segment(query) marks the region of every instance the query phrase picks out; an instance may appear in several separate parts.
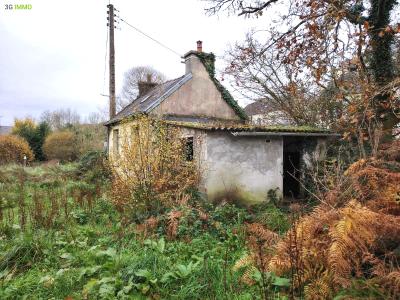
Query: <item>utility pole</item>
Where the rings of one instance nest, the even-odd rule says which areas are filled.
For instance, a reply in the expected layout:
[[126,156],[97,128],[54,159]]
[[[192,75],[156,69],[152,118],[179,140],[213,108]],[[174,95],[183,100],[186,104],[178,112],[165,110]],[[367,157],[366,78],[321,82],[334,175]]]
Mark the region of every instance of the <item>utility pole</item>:
[[111,120],[116,114],[116,107],[115,86],[115,59],[114,36],[114,27],[115,29],[114,22],[114,6],[111,4],[107,5],[108,9],[108,17],[109,35],[109,115]]

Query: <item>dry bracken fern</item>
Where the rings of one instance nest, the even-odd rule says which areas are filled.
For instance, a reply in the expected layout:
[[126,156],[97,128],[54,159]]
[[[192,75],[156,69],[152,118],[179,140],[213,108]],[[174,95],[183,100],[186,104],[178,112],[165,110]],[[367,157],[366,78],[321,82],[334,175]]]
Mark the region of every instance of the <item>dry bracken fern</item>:
[[168,218],[167,237],[170,239],[175,239],[177,235],[178,232],[179,220],[182,216],[183,215],[182,211],[176,210],[174,210],[168,213]]
[[321,277],[316,279],[312,281],[304,287],[304,289],[305,299],[314,300],[323,300],[332,298],[332,288],[329,284],[330,280],[330,276],[328,272],[323,272],[325,273],[321,275]]
[[[369,280],[384,286],[389,298],[399,292],[400,274],[399,261],[396,247],[400,244],[400,172],[400,165],[396,162],[387,162],[374,160],[361,160],[351,166],[346,172],[345,186],[340,186],[325,196],[327,200],[320,204],[308,215],[301,218],[294,223],[286,235],[275,247],[276,253],[269,261],[269,270],[273,271],[279,275],[292,274],[293,287],[298,290],[304,289],[307,299],[326,299],[332,297],[336,291],[344,287],[348,287],[353,279],[358,278]],[[342,192],[345,188],[346,195],[353,195],[348,199],[343,201]]]

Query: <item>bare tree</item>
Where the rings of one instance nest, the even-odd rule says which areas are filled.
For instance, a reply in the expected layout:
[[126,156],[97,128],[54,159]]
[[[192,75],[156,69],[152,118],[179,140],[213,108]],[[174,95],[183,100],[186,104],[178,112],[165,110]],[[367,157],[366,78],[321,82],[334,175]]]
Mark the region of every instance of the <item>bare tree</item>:
[[283,118],[296,125],[317,125],[329,127],[335,122],[335,117],[341,105],[334,97],[328,98],[326,92],[321,98],[321,88],[315,85],[305,76],[297,76],[288,65],[277,59],[279,52],[273,48],[267,52],[263,52],[265,44],[257,40],[255,36],[257,32],[251,32],[247,34],[245,41],[237,43],[228,50],[225,54],[226,67],[224,73],[231,84],[242,96],[251,100],[263,99],[270,109],[278,111]]
[[[305,0],[206,0],[210,5],[206,11],[210,14],[217,14],[223,11],[248,17],[259,17],[265,12],[270,12],[272,7],[281,9],[281,14],[276,15],[277,20],[264,32],[262,50],[257,51],[257,56],[269,55],[271,51],[277,54],[275,58],[291,70],[292,78],[306,79],[316,87],[326,89],[333,83],[337,100],[345,103],[345,110],[338,121],[346,132],[348,138],[357,138],[361,146],[369,142],[372,149],[383,142],[393,140],[393,128],[400,123],[400,80],[396,74],[394,46],[396,35],[400,33],[399,10],[395,0],[345,1],[317,0],[313,1]],[[255,55],[243,47],[236,69],[245,68],[256,60]],[[352,72],[350,81],[347,73]]]
[[166,76],[160,72],[153,68],[149,66],[137,66],[139,67],[134,67],[125,72],[124,77],[124,81],[121,93],[121,96],[117,98],[117,110],[119,111],[131,102],[136,99],[139,93],[138,83],[143,81],[147,81],[149,76],[151,81],[158,84],[162,83],[166,80]]
[[90,124],[99,124],[106,121],[107,119],[101,111],[97,112],[93,112],[89,113],[85,121],[85,123]]
[[47,122],[53,130],[59,130],[71,125],[73,125],[80,124],[81,118],[79,114],[74,110],[69,109],[61,109],[53,111],[45,110],[41,115],[40,120],[43,121]]

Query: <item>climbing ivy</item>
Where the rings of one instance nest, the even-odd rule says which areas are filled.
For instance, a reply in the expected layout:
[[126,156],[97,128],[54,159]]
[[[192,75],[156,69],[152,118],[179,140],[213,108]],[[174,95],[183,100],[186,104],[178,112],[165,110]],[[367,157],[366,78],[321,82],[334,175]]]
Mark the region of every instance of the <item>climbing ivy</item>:
[[237,114],[241,119],[246,120],[249,118],[246,114],[229,92],[215,77],[215,55],[212,53],[197,52],[195,54],[200,60],[205,67],[211,79],[215,85],[217,89],[221,94],[223,99],[226,103],[232,107],[232,108]]

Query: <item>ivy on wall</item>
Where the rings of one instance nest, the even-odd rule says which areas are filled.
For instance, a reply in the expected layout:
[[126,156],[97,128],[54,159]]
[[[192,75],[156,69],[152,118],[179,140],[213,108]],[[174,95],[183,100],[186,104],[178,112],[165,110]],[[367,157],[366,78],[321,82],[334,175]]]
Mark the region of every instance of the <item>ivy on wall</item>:
[[220,92],[223,99],[228,105],[230,105],[240,118],[244,120],[248,120],[248,117],[242,108],[238,104],[236,100],[232,96],[229,92],[215,77],[215,55],[212,53],[197,52],[195,54],[200,60],[205,67],[211,79],[214,83],[218,91]]

